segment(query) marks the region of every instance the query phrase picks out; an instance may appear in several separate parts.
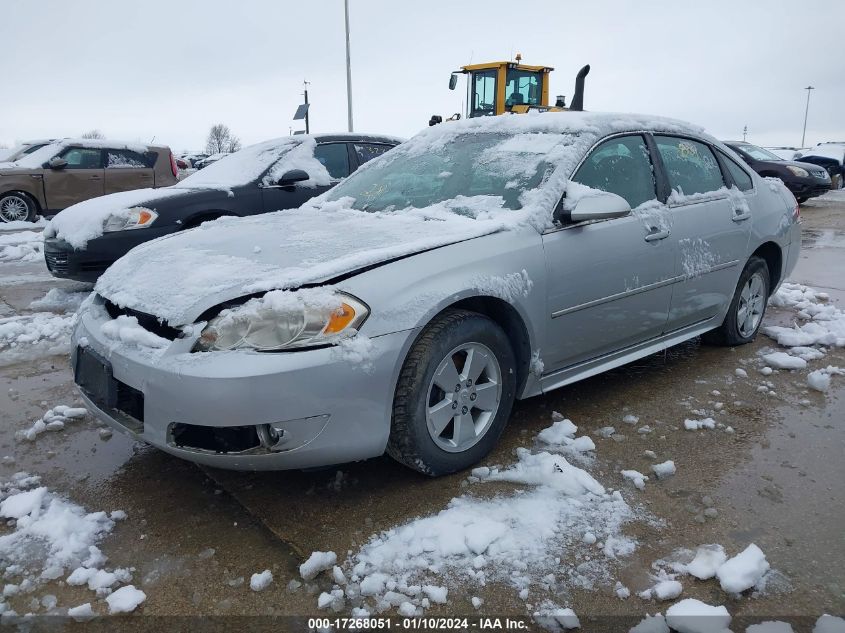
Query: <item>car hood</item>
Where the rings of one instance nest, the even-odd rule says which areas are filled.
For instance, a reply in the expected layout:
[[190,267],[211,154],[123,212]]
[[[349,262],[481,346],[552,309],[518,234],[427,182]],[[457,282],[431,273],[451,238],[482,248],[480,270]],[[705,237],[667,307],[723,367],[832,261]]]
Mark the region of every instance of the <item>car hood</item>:
[[509,225],[501,221],[475,219],[449,214],[435,219],[410,212],[392,213],[368,213],[341,207],[341,203],[325,203],[297,209],[243,218],[222,218],[191,230],[170,235],[138,246],[110,267],[99,279],[95,289],[99,294],[118,306],[153,315],[175,326],[192,323],[205,311],[223,302],[273,289],[295,289],[304,285],[317,284],[398,258],[499,231]]
[[45,230],[45,238],[56,237],[63,240],[76,249],[84,249],[89,241],[102,236],[104,225],[111,215],[136,207],[143,207],[158,211],[163,208],[172,200],[175,205],[186,202],[185,197],[191,194],[202,196],[201,201],[210,202],[218,197],[225,198],[236,194],[229,188],[190,188],[177,185],[157,189],[147,188],[120,192],[89,199],[66,208],[55,216]]

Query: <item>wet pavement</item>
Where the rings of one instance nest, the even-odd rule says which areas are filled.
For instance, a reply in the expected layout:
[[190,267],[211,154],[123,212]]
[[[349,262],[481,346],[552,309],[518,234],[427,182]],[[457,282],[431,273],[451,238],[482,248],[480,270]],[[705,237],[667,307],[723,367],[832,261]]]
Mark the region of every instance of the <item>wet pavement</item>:
[[[806,389],[806,372],[781,371],[765,377],[758,372],[757,351],[777,345],[762,334],[753,345],[732,349],[704,347],[698,340],[518,405],[501,441],[485,464],[511,464],[515,447],[533,447],[537,433],[551,424],[551,411],[561,411],[596,441],[597,457],[589,469],[605,486],[617,488],[651,521],[635,521],[625,528],[640,544],[631,558],[621,560],[615,575],[634,591],[649,586],[653,563],[683,548],[718,542],[733,554],[753,541],[763,549],[776,573],[763,595],[736,599],[723,594],[715,581],[684,581],[684,596],[726,605],[733,616],[807,617],[845,612],[845,379],[835,379],[827,395]],[[43,433],[33,442],[17,441],[14,435],[56,404],[79,405],[65,357],[57,356],[0,367],[0,481],[21,470],[42,476],[43,483],[91,511],[122,509],[129,515],[100,545],[113,565],[134,567],[133,582],[148,594],[141,615],[264,614],[317,615],[316,594],[331,587],[324,578],[290,592],[287,587],[302,560],[315,550],[352,551],[372,535],[415,517],[438,512],[466,490],[466,473],[433,480],[404,469],[387,458],[311,472],[247,473],[202,469],[101,429],[89,416],[57,433]],[[812,201],[803,207],[805,249],[792,279],[829,292],[833,299],[845,304],[845,199]],[[54,287],[79,288],[74,283],[53,281],[40,264],[1,264],[0,269],[0,317],[27,311],[30,302]],[[610,585],[590,591],[572,590],[565,601],[586,621],[597,615],[636,616],[665,609],[666,604],[618,599]],[[510,589],[491,584],[468,593],[450,589],[450,605],[431,608],[430,614],[471,613],[470,596],[482,596],[490,613],[526,615],[526,604]],[[90,590],[53,582],[29,595],[7,599],[20,614],[29,611],[32,598],[50,592],[63,607],[91,601],[99,614],[106,609]],[[652,463],[645,450],[655,451],[658,461],[675,460],[677,475],[636,491],[617,474],[622,468],[648,472]],[[685,431],[681,422],[695,410],[707,410],[735,431]],[[275,583],[259,594],[248,589],[250,574],[271,568]],[[654,431],[639,435],[621,421],[626,414],[636,415]],[[845,365],[845,351],[839,349],[809,366]],[[791,322],[789,310],[769,309],[768,324]],[[603,439],[592,432],[613,425],[618,436]],[[736,376],[736,368],[747,369],[748,379]],[[757,390],[764,381],[772,382],[768,391]]]

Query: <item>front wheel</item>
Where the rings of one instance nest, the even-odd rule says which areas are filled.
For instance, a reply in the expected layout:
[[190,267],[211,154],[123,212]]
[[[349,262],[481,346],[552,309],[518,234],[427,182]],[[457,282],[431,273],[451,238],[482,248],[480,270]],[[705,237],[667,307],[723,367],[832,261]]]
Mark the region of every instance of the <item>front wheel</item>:
[[756,256],[750,258],[742,272],[726,316],[720,327],[703,335],[702,339],[709,344],[728,346],[747,344],[754,340],[764,317],[769,295],[770,281],[768,266],[764,260]]
[[494,321],[480,314],[462,310],[450,310],[440,315],[425,328],[410,350],[401,371],[395,394],[390,435],[387,450],[394,459],[429,476],[438,476],[462,470],[476,463],[488,454],[498,440],[510,415],[515,396],[516,380],[516,365],[514,353],[506,334]]
[[17,221],[27,221],[34,222],[36,217],[37,209],[35,203],[25,194],[17,192],[9,192],[4,194],[0,194],[0,221],[5,223]]

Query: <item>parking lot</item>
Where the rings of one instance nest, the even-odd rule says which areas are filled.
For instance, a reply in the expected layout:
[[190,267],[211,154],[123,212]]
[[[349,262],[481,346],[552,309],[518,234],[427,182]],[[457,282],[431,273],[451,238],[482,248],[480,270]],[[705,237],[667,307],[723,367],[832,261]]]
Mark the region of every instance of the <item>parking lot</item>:
[[[428,568],[425,581],[448,590],[448,601],[431,600],[427,613],[531,616],[548,603],[567,602],[584,621],[603,616],[628,616],[633,623],[662,608],[660,602],[637,595],[673,573],[672,562],[689,561],[688,551],[704,544],[721,544],[730,557],[755,543],[771,565],[765,584],[739,597],[724,592],[716,581],[680,575],[684,596],[727,606],[738,631],[743,618],[788,620],[805,627],[823,613],[841,613],[845,604],[845,553],[841,531],[845,518],[845,426],[842,419],[845,377],[834,375],[827,393],[808,388],[807,373],[826,366],[845,367],[845,351],[834,346],[804,369],[763,372],[761,354],[781,348],[763,334],[751,345],[739,348],[706,347],[695,340],[627,366],[517,404],[503,439],[483,464],[504,469],[515,463],[517,448],[538,449],[537,435],[561,415],[575,422],[579,435],[592,438],[596,450],[567,454],[568,460],[620,495],[629,509],[617,527],[607,525],[604,550],[584,537],[579,515],[539,541],[541,560],[555,559],[552,575],[506,562],[491,564],[483,580],[447,566]],[[125,511],[96,541],[108,561],[102,569],[124,569],[147,597],[135,617],[166,615],[319,615],[341,606],[336,601],[319,611],[317,598],[336,584],[329,572],[305,581],[298,568],[314,551],[333,551],[345,576],[378,536],[385,542],[403,525],[447,511],[457,498],[510,503],[531,487],[512,481],[485,480],[484,472],[427,479],[385,458],[309,472],[241,473],[200,468],[108,431],[89,416],[65,418],[62,429],[21,436],[56,405],[81,406],[67,363],[67,336],[72,310],[87,287],[51,278],[40,259],[1,264],[0,329],[22,316],[40,333],[32,342],[0,347],[5,363],[0,369],[0,482],[11,482],[20,471],[39,476],[50,492],[88,511]],[[833,192],[802,207],[804,251],[791,280],[828,294],[830,302],[844,303],[845,197]],[[25,584],[6,573],[6,611],[43,614],[90,602],[95,615],[107,613],[103,596],[85,586],[41,578]],[[764,325],[790,325],[799,318],[794,307],[770,307]],[[46,554],[33,544],[19,565],[38,570]],[[678,471],[673,476],[656,479],[650,465],[672,459]],[[262,591],[250,590],[250,577],[270,569],[274,581]],[[619,472],[631,469],[650,476],[641,490]],[[684,419],[716,419],[714,428],[685,430]],[[610,548],[610,538],[634,544],[634,548]],[[51,302],[31,304],[55,289]],[[539,521],[546,505],[533,506]]]

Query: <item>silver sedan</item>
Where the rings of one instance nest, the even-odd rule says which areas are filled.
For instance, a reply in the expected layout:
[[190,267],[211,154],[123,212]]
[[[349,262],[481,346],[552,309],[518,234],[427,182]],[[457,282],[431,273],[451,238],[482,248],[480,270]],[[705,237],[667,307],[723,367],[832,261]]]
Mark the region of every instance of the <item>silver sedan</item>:
[[467,468],[491,451],[509,419],[514,400],[531,397],[632,361],[697,336],[716,345],[741,345],[755,338],[771,294],[795,266],[801,245],[797,202],[779,181],[762,179],[725,146],[692,125],[655,117],[567,112],[474,119],[431,128],[375,160],[328,193],[295,210],[244,219],[224,219],[137,247],[108,270],[82,309],[73,337],[72,368],[88,408],[108,424],[177,456],[216,467],[242,469],[307,468],[365,459],[387,453],[417,471],[434,476]]

